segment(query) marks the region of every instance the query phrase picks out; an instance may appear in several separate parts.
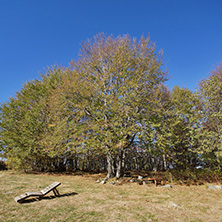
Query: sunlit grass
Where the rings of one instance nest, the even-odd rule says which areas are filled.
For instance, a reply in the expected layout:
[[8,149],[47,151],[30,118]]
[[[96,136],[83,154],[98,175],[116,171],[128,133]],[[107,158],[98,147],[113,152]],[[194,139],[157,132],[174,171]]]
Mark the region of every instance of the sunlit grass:
[[[116,184],[112,185],[108,183],[104,185],[95,182],[98,176],[91,175],[83,176],[36,174],[26,174],[9,171],[0,171],[0,221],[54,221],[150,221],[222,221],[221,217],[222,205],[222,191],[216,191],[208,190],[206,186],[181,186],[177,185],[170,189],[166,189],[160,186],[156,187],[152,185],[139,185],[136,183],[129,183],[121,185]],[[53,192],[49,193],[43,200],[33,199],[22,204],[19,204],[14,201],[14,197],[26,192],[39,191],[55,181],[62,182],[58,189],[62,197],[54,198]],[[174,208],[170,206],[170,202],[177,204],[180,208]]]

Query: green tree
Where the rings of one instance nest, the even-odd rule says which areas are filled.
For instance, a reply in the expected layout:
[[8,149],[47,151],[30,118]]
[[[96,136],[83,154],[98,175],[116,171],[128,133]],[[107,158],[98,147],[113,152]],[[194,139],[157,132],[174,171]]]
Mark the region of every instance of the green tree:
[[171,92],[163,85],[154,91],[156,93],[153,99],[153,113],[149,114],[144,120],[145,127],[150,130],[144,131],[142,137],[143,147],[147,147],[147,150],[155,161],[152,167],[154,171],[161,170],[165,170],[169,169],[169,166],[179,169],[183,169],[195,167],[197,163],[197,155],[196,151],[197,147],[197,140],[196,135],[198,132],[199,123],[200,123],[198,115],[198,106],[199,102],[197,94],[186,88],[180,88],[179,86],[175,86]]
[[202,127],[200,131],[200,151],[208,167],[213,168],[218,168],[222,171],[222,102],[221,98],[222,94],[222,63],[216,67],[216,68],[210,75],[207,79],[200,82],[200,95],[202,99]]
[[162,70],[162,53],[156,51],[155,44],[148,38],[141,37],[139,41],[127,35],[116,37],[100,34],[82,45],[79,60],[71,63],[70,67],[65,70],[56,68],[48,71],[42,79],[28,82],[16,96],[7,103],[1,105],[1,147],[9,161],[19,167],[29,167],[39,170],[53,168],[65,162],[69,158],[83,157],[83,163],[92,162],[94,157],[106,157],[108,171],[107,178],[115,177],[119,178],[123,175],[127,159],[127,155],[135,144],[140,148],[143,143],[143,134],[150,135],[159,117],[156,113],[159,91],[166,79],[166,72]]
[[108,36],[101,34],[82,45],[79,61],[73,61],[68,76],[73,79],[66,90],[66,94],[69,92],[71,96],[66,96],[67,100],[66,102],[73,113],[70,115],[69,130],[71,136],[69,145],[76,145],[76,139],[83,150],[94,150],[107,156],[108,170],[107,178],[115,177],[120,178],[124,172],[127,152],[131,147],[138,135],[147,129],[143,127],[143,118],[153,110],[153,95],[155,91],[166,79],[166,73],[161,69],[162,63],[162,53],[156,52],[156,48],[149,38],[141,37],[140,42],[127,35],[118,37]]
[[26,83],[21,90],[21,91],[16,94],[15,98],[10,98],[10,101],[1,105],[0,119],[1,137],[1,149],[7,159],[7,161],[11,167],[27,169],[33,168],[38,169],[38,167],[44,168],[44,164],[46,165],[48,155],[43,142],[45,136],[49,131],[49,123],[50,119],[48,105],[49,96],[53,88],[55,88],[61,76],[61,70],[56,68],[54,69],[49,69],[46,75],[42,76],[42,80],[34,80]]
[[186,169],[191,169],[191,170],[199,164],[198,158],[198,154],[197,150],[198,144],[197,135],[199,131],[200,124],[199,105],[199,99],[197,93],[193,93],[192,91],[187,88],[181,88],[177,86],[172,90],[171,94],[172,108],[172,112],[171,119],[169,123],[169,129],[171,145],[172,146],[171,153],[172,160],[176,165],[177,168]]

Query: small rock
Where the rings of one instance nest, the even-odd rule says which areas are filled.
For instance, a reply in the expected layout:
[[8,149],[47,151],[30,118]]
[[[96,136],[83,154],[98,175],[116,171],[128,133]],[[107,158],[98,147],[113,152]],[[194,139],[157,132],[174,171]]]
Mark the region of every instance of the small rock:
[[120,196],[116,196],[116,198],[122,198],[121,194]]
[[143,177],[139,175],[138,178],[140,180],[144,179],[143,178]]
[[110,182],[111,185],[115,185],[115,182]]
[[131,183],[136,182],[135,180],[131,179],[130,181]]
[[171,186],[173,185],[168,184],[165,185],[161,187],[166,188],[168,189],[173,187]]
[[146,185],[146,183],[147,182],[143,181],[143,185]]
[[100,180],[97,180],[96,183],[100,183]]
[[15,193],[13,191],[9,191],[5,193],[3,194],[8,194]]
[[218,185],[208,185],[208,189],[215,190],[221,190],[222,188],[222,186]]
[[100,182],[102,183],[100,184],[105,184],[107,182],[104,180]]
[[169,203],[171,207],[176,208],[180,208],[180,206],[171,201],[170,203]]

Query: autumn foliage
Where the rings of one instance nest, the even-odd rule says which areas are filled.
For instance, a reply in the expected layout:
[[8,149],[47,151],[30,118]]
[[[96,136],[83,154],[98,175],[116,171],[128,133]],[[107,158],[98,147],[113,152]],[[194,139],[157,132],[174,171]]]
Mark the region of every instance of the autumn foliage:
[[56,67],[51,68],[38,80],[27,82],[17,94],[7,102],[1,105],[0,120],[0,147],[2,155],[7,159],[8,166],[12,168],[40,171],[72,171],[79,170],[96,171],[107,170],[107,178],[123,176],[125,170],[135,169],[140,170],[165,171],[169,169],[194,169],[198,167],[221,171],[222,161],[221,151],[222,131],[221,99],[222,91],[222,65],[219,65],[209,78],[201,82],[199,91],[193,92],[187,88],[176,86],[171,90],[166,88],[167,74],[163,66],[162,53],[156,51],[155,44],[148,38],[142,37],[138,40],[127,35],[115,37],[100,34],[82,44],[78,60],[71,62],[68,68]]

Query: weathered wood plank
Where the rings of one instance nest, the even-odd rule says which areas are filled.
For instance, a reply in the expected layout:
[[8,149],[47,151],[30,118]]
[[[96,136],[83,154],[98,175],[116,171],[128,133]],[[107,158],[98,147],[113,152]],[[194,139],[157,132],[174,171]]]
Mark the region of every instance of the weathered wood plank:
[[157,186],[157,182],[160,182],[161,185],[165,185],[164,184],[163,180],[158,179],[154,178],[150,178],[146,179],[149,181],[153,181],[155,185],[156,186]]
[[54,183],[45,188],[46,189],[41,190],[41,192],[44,196],[45,195],[57,187],[62,183],[59,182],[54,182]]
[[40,192],[26,192],[26,193],[21,195],[14,198],[15,201],[18,202],[22,201],[29,197],[36,196],[40,196],[44,195]]

